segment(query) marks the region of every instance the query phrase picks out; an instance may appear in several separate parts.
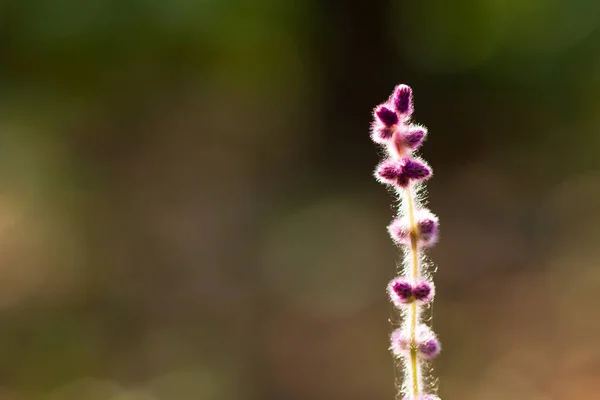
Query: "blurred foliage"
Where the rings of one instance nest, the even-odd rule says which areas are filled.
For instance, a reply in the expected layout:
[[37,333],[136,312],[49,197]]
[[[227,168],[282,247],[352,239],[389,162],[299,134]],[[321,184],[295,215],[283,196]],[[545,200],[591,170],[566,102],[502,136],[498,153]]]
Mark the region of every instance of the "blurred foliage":
[[392,214],[390,197],[370,178],[378,153],[367,137],[371,110],[401,80],[415,88],[417,120],[429,127],[430,137],[422,152],[437,174],[429,185],[431,208],[442,220],[442,240],[430,256],[437,266],[434,323],[445,349],[435,367],[442,399],[590,399],[600,388],[600,325],[594,317],[600,303],[597,239],[600,225],[598,171],[600,87],[600,3],[592,0],[461,0],[344,2],[259,0],[7,0],[0,2],[0,357],[0,400],[391,399],[394,394],[393,361],[387,351],[390,309],[384,291],[398,257],[384,230]]

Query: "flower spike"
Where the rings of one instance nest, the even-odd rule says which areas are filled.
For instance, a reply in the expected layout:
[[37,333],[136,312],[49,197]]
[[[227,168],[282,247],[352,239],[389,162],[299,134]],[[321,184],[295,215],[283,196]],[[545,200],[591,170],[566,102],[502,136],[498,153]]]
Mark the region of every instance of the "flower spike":
[[434,358],[441,352],[441,345],[436,335],[423,321],[422,315],[425,306],[434,300],[435,287],[426,270],[427,264],[423,263],[423,251],[437,243],[439,228],[439,222],[436,216],[420,204],[415,192],[416,188],[432,175],[432,170],[427,163],[415,156],[414,152],[420,148],[427,135],[427,128],[410,123],[413,112],[413,101],[412,90],[408,85],[400,84],[394,90],[387,102],[376,107],[373,114],[374,120],[371,126],[371,139],[385,149],[387,156],[376,168],[374,174],[377,181],[392,188],[398,196],[401,206],[397,216],[388,227],[388,231],[393,241],[403,249],[404,259],[402,274],[393,278],[387,286],[388,296],[403,318],[400,327],[393,331],[390,337],[390,349],[394,356],[403,361],[404,381],[400,386],[405,400],[440,400],[425,383],[430,380],[423,379],[423,362]]

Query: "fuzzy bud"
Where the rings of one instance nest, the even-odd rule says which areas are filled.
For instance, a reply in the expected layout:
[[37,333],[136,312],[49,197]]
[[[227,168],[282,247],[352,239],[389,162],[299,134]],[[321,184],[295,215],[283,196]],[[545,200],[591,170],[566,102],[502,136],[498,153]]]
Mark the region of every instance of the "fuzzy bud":
[[397,308],[401,309],[415,301],[421,304],[429,303],[433,298],[435,293],[435,289],[432,282],[424,280],[414,284],[405,278],[401,277],[394,278],[388,285],[387,291],[391,301]]
[[435,358],[441,352],[441,345],[436,335],[432,332],[430,328],[420,323],[415,329],[414,344],[412,341],[410,331],[403,328],[399,328],[392,333],[390,349],[395,356],[408,356],[411,350],[415,349],[419,357],[428,360]]
[[394,93],[392,97],[392,101],[397,112],[402,115],[409,116],[412,114],[413,110],[412,94],[412,90],[409,86],[404,84],[399,84],[395,89]]
[[400,158],[408,157],[416,150],[420,147],[427,133],[424,127],[399,125],[397,129],[397,134],[394,136],[393,141],[387,141],[388,147],[388,151],[393,157]]
[[418,354],[421,358],[429,360],[435,358],[439,354],[441,350],[441,346],[439,341],[437,337],[429,327],[422,324],[418,325],[415,331],[415,343],[417,350]]
[[437,217],[427,209],[422,209],[418,211],[417,219],[418,235],[420,244],[424,246],[432,246],[437,242],[439,229],[439,221]]
[[388,285],[388,294],[393,304],[398,308],[402,307],[413,302],[414,301],[413,288],[412,284],[407,280],[403,278],[399,277],[392,280]]
[[424,304],[431,302],[435,294],[435,287],[432,281],[423,280],[412,287],[412,295],[416,301]]
[[411,344],[410,336],[410,332],[402,328],[400,328],[393,331],[391,335],[391,342],[390,349],[394,355],[398,357],[402,356],[406,356],[410,354]]
[[388,227],[388,232],[395,243],[399,245],[410,245],[410,222],[408,217],[396,217]]
[[429,166],[420,160],[406,158],[408,159],[403,159],[403,173],[404,177],[408,182],[413,181],[421,181],[426,179],[431,176],[432,172]]
[[375,114],[380,122],[386,127],[390,127],[398,123],[399,119],[397,113],[387,107],[382,105],[376,108]]
[[377,168],[375,174],[376,178],[382,183],[403,188],[408,187],[411,182],[418,182],[426,179],[430,177],[432,172],[429,166],[420,160],[409,158],[404,158],[400,160],[384,160]]
[[398,180],[402,175],[403,169],[403,165],[399,161],[387,159],[378,165],[375,172],[375,176],[378,181],[385,184],[390,185],[396,185]]
[[[416,215],[416,225],[417,230],[414,234],[418,244],[425,247],[429,247],[436,243],[439,229],[438,217],[426,209],[419,209]],[[409,217],[407,215],[395,218],[388,227],[388,232],[395,243],[399,245],[411,245],[411,229]]]
[[418,149],[421,145],[427,133],[427,129],[420,127],[411,127],[402,137],[403,142],[405,146],[414,151]]
[[395,126],[389,127],[384,125],[379,122],[373,124],[371,131],[371,140],[375,143],[385,145],[383,144],[387,144],[394,135],[395,130]]

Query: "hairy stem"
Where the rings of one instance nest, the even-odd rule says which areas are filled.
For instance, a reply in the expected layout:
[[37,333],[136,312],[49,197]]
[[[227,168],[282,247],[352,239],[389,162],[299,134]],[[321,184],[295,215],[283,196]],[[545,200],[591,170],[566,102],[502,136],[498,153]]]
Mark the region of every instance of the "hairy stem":
[[[409,219],[411,243],[410,248],[410,276],[413,282],[417,281],[420,273],[419,269],[419,258],[417,238],[417,227],[415,215],[415,206],[412,191],[410,185],[404,189],[405,195],[405,202]],[[420,392],[420,381],[419,376],[420,370],[419,361],[417,355],[417,351],[414,345],[415,341],[415,333],[419,311],[417,303],[413,302],[409,309],[411,343],[413,344],[410,354],[410,365],[412,380],[412,392],[416,398]]]

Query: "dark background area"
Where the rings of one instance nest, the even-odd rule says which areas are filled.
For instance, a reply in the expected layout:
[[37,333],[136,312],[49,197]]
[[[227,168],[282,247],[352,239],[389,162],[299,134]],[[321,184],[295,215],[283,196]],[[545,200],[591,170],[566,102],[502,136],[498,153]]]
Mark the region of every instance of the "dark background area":
[[394,399],[394,362],[387,349],[392,311],[384,290],[399,256],[384,230],[393,215],[392,198],[371,176],[380,155],[369,139],[370,112],[401,82],[413,86],[417,121],[429,127],[429,138],[420,152],[436,172],[428,184],[429,206],[441,219],[441,242],[429,253],[437,268],[433,325],[445,347],[434,365],[442,400],[592,400],[600,390],[599,241],[600,2],[589,0],[328,1],[240,0],[6,0],[0,2],[0,400],[333,400]]

